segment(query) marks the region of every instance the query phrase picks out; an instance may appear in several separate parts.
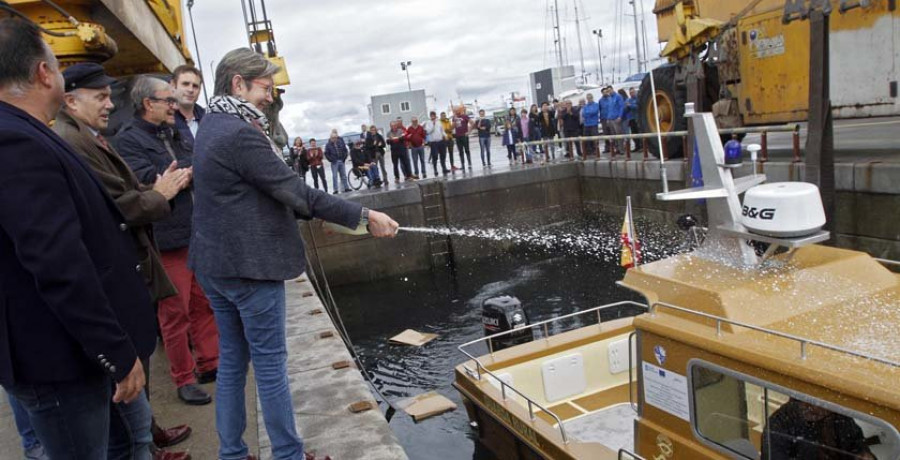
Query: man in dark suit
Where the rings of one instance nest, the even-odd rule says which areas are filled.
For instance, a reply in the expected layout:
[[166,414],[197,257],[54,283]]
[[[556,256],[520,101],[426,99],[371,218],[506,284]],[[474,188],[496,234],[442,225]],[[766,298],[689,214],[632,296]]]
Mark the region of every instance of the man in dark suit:
[[37,435],[52,459],[106,459],[110,436],[122,419],[111,403],[136,401],[142,393],[145,381],[141,358],[148,357],[155,347],[155,318],[134,243],[123,216],[85,162],[47,126],[63,103],[64,81],[56,59],[34,25],[17,19],[0,19],[0,162],[0,290],[0,384],[26,408]]
[[[116,81],[105,74],[103,67],[95,63],[82,63],[71,66],[64,71],[66,93],[64,97],[65,105],[57,116],[53,130],[86,160],[122,213],[137,247],[143,276],[154,303],[177,294],[175,287],[167,277],[154,241],[151,223],[170,215],[169,201],[189,185],[191,175],[189,169],[176,169],[175,161],[151,186],[142,185],[125,162],[99,132],[108,127],[109,112],[115,107],[110,98],[112,85]],[[184,453],[167,452],[154,448],[170,446],[182,441],[190,435],[190,428],[184,424],[164,431],[153,423],[150,427],[155,446],[150,446],[156,460],[182,460],[190,457]],[[129,436],[136,448],[145,448],[143,443],[151,438],[145,433],[138,435]],[[143,420],[133,420],[129,425],[144,426]],[[144,360],[145,376],[150,364]],[[129,413],[142,413],[142,411],[125,411]]]

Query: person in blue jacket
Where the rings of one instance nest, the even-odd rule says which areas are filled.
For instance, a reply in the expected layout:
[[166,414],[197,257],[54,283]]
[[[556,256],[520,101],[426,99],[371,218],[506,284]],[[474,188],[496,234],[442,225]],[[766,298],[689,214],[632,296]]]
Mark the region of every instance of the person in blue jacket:
[[[603,123],[603,132],[607,135],[619,135],[623,134],[622,125],[622,120],[625,108],[624,99],[613,90],[612,86],[607,86],[603,91],[603,95],[600,104],[600,118]],[[609,148],[616,149],[618,154],[624,152],[624,142],[620,140],[609,143]]]
[[[600,105],[594,101],[594,97],[592,93],[586,95],[587,101],[581,111],[581,115],[584,128],[584,136],[598,136],[599,132],[600,112],[601,112]],[[592,155],[599,155],[598,147],[596,141],[584,141],[584,153],[585,157]]]

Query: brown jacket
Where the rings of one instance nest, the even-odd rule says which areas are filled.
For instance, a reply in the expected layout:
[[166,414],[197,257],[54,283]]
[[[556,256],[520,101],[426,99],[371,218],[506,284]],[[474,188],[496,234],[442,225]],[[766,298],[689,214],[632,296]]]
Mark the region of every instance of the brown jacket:
[[165,273],[152,233],[151,223],[170,215],[171,208],[164,196],[152,190],[152,186],[141,184],[128,166],[111,146],[105,146],[95,137],[87,126],[61,110],[56,119],[53,130],[87,161],[110,195],[123,215],[135,241],[141,266],[141,272],[154,302],[176,295],[177,291]]

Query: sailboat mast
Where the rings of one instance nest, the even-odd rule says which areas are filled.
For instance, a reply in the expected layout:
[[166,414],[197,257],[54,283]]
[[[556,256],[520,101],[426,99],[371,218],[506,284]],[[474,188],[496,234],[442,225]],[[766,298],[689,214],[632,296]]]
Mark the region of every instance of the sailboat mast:
[[557,61],[557,66],[562,68],[563,64],[562,41],[561,39],[560,26],[558,4],[558,0],[554,0],[554,42]]
[[581,73],[581,80],[582,84],[586,84],[585,73],[584,55],[583,51],[582,38],[580,30],[580,20],[578,8],[578,0],[573,0],[575,11],[575,16],[576,32],[578,40],[578,44],[580,57]]
[[641,36],[641,31],[639,25],[639,21],[637,7],[637,0],[630,0],[633,8],[633,13],[635,33],[636,52],[637,64],[637,68],[639,73],[643,73],[643,61],[642,57]]

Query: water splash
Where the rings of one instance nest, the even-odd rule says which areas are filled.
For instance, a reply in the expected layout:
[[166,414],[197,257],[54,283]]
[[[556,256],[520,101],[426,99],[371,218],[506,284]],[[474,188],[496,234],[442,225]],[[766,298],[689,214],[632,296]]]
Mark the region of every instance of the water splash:
[[[558,228],[534,230],[519,230],[511,228],[472,228],[450,227],[400,227],[400,231],[441,236],[478,238],[490,241],[518,244],[559,254],[588,256],[607,261],[613,261],[619,258],[622,244],[619,229],[614,225],[602,225],[572,232],[565,228]],[[637,234],[641,235],[642,253],[645,261],[656,260],[679,252],[676,247],[680,237],[658,229],[639,229]],[[647,231],[642,236],[641,230]]]

